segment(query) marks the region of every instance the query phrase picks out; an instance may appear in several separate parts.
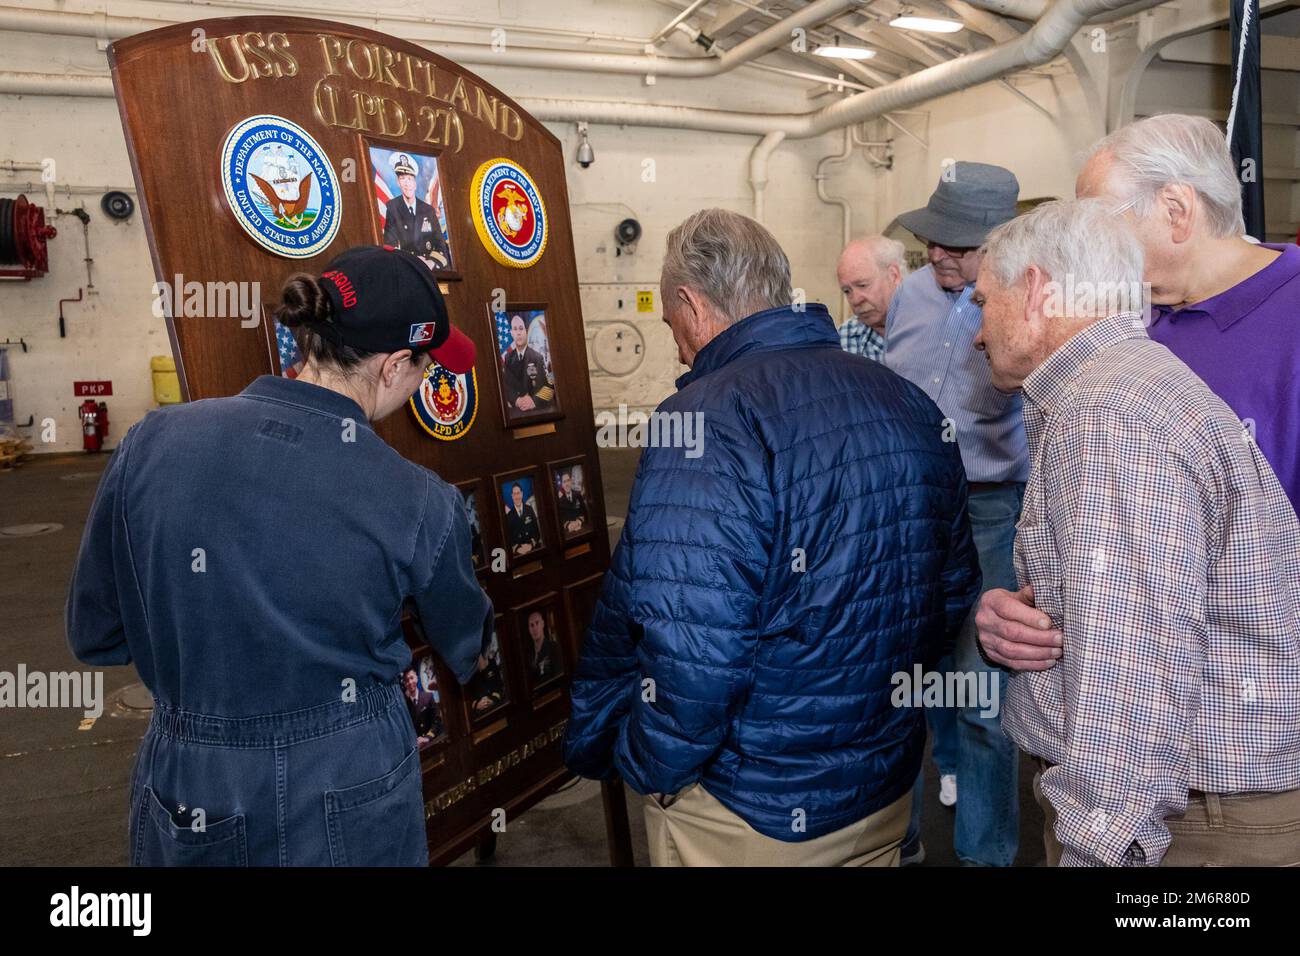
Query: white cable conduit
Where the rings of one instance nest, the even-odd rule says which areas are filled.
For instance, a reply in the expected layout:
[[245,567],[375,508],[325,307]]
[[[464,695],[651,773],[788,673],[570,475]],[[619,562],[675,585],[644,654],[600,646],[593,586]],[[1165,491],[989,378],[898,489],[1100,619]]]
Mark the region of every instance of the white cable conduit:
[[[32,171],[45,172],[45,162],[20,162],[9,160],[0,162],[0,171],[12,173],[20,171]],[[55,181],[51,179],[43,182],[47,201],[47,206],[52,212],[55,208]]]

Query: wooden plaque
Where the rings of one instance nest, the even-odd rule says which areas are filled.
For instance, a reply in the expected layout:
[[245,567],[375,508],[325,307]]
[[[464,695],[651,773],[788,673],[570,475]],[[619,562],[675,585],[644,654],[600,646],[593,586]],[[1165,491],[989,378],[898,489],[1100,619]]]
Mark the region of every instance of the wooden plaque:
[[[252,16],[181,24],[119,40],[109,48],[112,73],[157,279],[161,283],[260,283],[260,320],[180,314],[166,320],[185,399],[233,395],[258,375],[282,373],[269,318],[285,276],[300,271],[318,274],[329,259],[353,245],[382,243],[383,191],[406,161],[421,171],[421,189],[430,189],[435,165],[442,227],[450,261],[438,269],[452,319],[477,344],[477,412],[456,437],[438,436],[407,407],[376,426],[379,434],[403,455],[476,496],[484,565],[479,575],[497,610],[496,672],[463,689],[425,647],[438,622],[407,615],[404,622],[421,686],[437,684],[438,716],[427,720],[420,736],[431,862],[446,862],[489,835],[496,809],[514,818],[567,779],[559,744],[569,712],[568,688],[585,628],[592,584],[608,568],[609,550],[561,143],[508,96],[456,64],[419,45],[342,23],[281,16]],[[302,133],[313,148],[290,153],[282,183],[316,172],[302,205],[287,188],[271,217],[301,232],[304,255],[278,253],[241,223],[223,176],[224,155],[252,118],[268,116]],[[554,413],[519,416],[530,428],[509,427],[502,410],[499,344],[486,314],[521,303],[545,303],[546,370],[563,402]],[[545,244],[513,259],[491,246],[491,223],[473,214],[476,188],[500,161],[527,173],[521,202],[546,213]],[[498,502],[498,476],[530,474],[545,547],[532,561],[510,555],[505,517]],[[572,547],[558,524],[549,463],[580,461],[592,532],[586,550]],[[558,660],[542,666],[528,632],[530,615],[552,629]],[[507,208],[497,220],[506,231],[519,225]],[[499,547],[508,560],[490,560]]]

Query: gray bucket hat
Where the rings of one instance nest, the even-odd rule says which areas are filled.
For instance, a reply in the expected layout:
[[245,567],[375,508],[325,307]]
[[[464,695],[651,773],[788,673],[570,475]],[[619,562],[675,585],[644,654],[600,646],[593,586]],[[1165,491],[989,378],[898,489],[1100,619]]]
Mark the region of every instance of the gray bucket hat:
[[898,223],[919,237],[947,247],[976,247],[982,244],[993,228],[1016,217],[1019,186],[1016,176],[1004,167],[976,162],[958,161],[947,169],[925,207],[900,214],[897,218]]

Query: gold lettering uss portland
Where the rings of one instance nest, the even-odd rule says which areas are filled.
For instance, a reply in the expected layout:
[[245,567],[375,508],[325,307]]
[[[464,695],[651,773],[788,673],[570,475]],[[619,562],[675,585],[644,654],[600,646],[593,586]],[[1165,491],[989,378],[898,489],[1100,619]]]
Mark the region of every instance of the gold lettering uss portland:
[[[460,151],[465,140],[461,116],[466,115],[515,142],[523,138],[524,125],[518,111],[463,77],[441,71],[431,62],[368,40],[317,34],[326,69],[313,88],[313,110],[318,120],[326,125],[398,138],[405,138],[413,125],[420,141]],[[252,79],[294,77],[300,72],[299,61],[290,50],[290,40],[284,32],[250,32],[209,39],[205,45],[221,78],[230,83],[242,83]],[[351,88],[351,80],[380,85],[435,101],[410,107],[384,93]]]

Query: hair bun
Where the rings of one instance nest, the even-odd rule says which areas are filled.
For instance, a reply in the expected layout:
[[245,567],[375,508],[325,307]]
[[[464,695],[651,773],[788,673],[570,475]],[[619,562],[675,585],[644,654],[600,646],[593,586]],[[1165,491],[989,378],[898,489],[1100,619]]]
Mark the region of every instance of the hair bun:
[[331,321],[332,315],[331,301],[321,288],[316,278],[306,274],[295,274],[285,281],[281,295],[281,305],[275,310],[274,317],[283,327],[294,328],[309,324],[325,324]]

